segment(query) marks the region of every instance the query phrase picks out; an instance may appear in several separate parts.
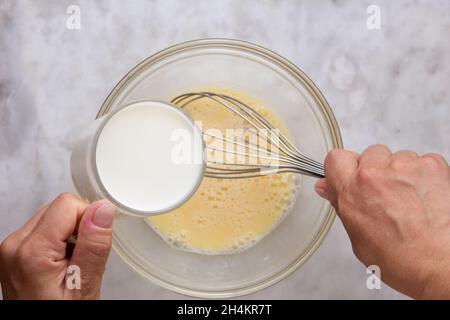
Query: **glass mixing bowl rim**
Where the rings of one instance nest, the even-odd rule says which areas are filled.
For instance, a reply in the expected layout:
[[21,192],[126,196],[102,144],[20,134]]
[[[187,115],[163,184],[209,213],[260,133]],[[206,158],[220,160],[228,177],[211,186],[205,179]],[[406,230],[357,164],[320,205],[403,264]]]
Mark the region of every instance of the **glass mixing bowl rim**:
[[[242,40],[219,38],[208,38],[183,42],[164,49],[144,59],[128,72],[114,87],[104,101],[97,114],[96,119],[108,113],[112,104],[128,83],[148,67],[176,54],[194,49],[226,48],[248,53],[258,56],[276,65],[292,76],[306,88],[320,108],[325,119],[330,129],[332,142],[335,148],[342,148],[343,144],[338,125],[330,106],[319,89],[306,74],[290,61],[274,52],[258,45]],[[201,298],[227,298],[250,294],[268,287],[282,280],[291,274],[307,261],[322,243],[333,223],[336,213],[332,206],[328,204],[328,212],[318,232],[303,253],[282,270],[259,282],[237,288],[219,291],[192,289],[169,281],[144,269],[131,258],[122,247],[117,235],[113,232],[113,247],[116,253],[133,269],[143,277],[162,287],[181,294]]]

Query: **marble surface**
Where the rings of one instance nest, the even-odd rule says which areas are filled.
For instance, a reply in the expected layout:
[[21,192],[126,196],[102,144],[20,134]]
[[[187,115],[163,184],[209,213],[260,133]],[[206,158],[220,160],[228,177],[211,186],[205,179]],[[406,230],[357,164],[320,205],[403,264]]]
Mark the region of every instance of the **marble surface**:
[[[222,37],[242,39],[268,47],[286,57],[302,68],[320,87],[333,109],[340,125],[345,147],[359,151],[372,143],[384,143],[394,149],[412,149],[418,152],[437,152],[450,159],[450,11],[450,2],[446,0],[424,1],[359,1],[241,0],[153,1],[46,1],[0,0],[0,239],[19,227],[37,208],[63,190],[73,191],[68,166],[72,137],[80,126],[92,119],[103,100],[118,80],[139,61],[164,47],[186,40],[208,37]],[[366,285],[367,271],[353,256],[349,241],[340,221],[336,220],[324,243],[304,266],[287,279],[247,298],[356,298],[360,299],[405,298],[384,284],[381,290],[367,290]],[[143,280],[112,252],[104,279],[103,297],[150,299],[182,297]],[[81,30],[66,29],[68,5],[78,5],[81,10]],[[366,8],[372,4],[379,6],[381,13],[381,29],[368,30]]]

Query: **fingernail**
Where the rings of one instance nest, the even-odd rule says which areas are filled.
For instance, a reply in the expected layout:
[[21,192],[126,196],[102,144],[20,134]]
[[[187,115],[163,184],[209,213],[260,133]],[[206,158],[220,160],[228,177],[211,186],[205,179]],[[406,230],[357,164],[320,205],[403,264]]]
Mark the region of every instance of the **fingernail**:
[[97,208],[93,214],[92,219],[93,224],[94,224],[99,227],[103,228],[108,229],[112,227],[115,212],[115,208],[109,201],[105,200],[101,200],[103,203]]

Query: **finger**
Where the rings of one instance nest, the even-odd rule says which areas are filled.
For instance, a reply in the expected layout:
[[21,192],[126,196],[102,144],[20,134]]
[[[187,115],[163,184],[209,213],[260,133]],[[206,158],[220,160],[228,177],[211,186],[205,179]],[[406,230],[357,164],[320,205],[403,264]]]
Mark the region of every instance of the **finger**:
[[335,200],[334,196],[332,192],[327,185],[325,177],[321,179],[319,179],[315,184],[315,190],[318,195],[327,200],[331,202],[332,202]]
[[81,289],[89,293],[98,293],[101,286],[101,281],[111,246],[112,240],[112,225],[115,211],[115,207],[107,200],[100,200],[90,205],[81,219],[78,232],[78,236],[69,265],[77,265],[80,269],[82,281],[81,285]]
[[72,235],[77,225],[77,221],[82,215],[87,208],[87,204],[76,197],[69,193],[63,193],[55,199],[41,215],[35,226],[29,235],[29,239],[40,252],[55,260],[61,260],[65,258],[66,242],[68,238]]
[[337,195],[341,189],[341,187],[351,176],[356,170],[358,166],[358,162],[359,156],[354,152],[341,149],[335,149],[327,154],[324,162],[326,183],[329,191],[331,191],[333,198]]
[[446,159],[442,156],[438,154],[434,153],[427,153],[423,155],[420,157],[425,158],[431,158],[435,160],[439,163],[443,165],[448,167],[448,163]]
[[11,252],[16,252],[18,248],[23,241],[31,232],[39,220],[45,210],[47,209],[48,205],[46,205],[38,210],[25,224],[10,235],[8,237],[9,241],[9,246],[8,246]]
[[49,206],[51,204],[46,204],[46,205],[42,207],[21,227],[17,230],[20,234],[20,236],[22,239],[29,235],[31,232],[35,227],[42,216]]
[[419,158],[418,157],[417,153],[407,150],[403,150],[401,151],[395,152],[391,157],[389,161],[389,167],[395,171],[406,172],[418,172],[416,171],[420,168],[418,165],[418,161],[414,161]]
[[398,160],[408,160],[417,158],[418,156],[416,152],[408,150],[401,150],[392,154],[391,159],[391,161],[395,159]]
[[362,166],[368,166],[383,165],[387,164],[392,154],[391,150],[384,145],[378,144],[369,147],[362,153],[360,158],[359,161],[359,165]]

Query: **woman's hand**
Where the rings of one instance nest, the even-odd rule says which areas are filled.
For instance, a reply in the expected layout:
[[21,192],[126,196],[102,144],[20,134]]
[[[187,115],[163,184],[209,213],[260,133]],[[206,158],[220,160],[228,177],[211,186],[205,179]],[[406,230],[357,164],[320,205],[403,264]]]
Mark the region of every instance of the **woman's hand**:
[[[101,200],[93,203],[89,206],[84,202],[69,193],[63,193],[52,202],[38,211],[26,224],[6,238],[0,246],[0,278],[4,299],[96,299],[100,297],[101,282],[111,245],[114,208],[107,200]],[[73,234],[77,234],[78,238],[74,247],[68,244],[68,240]],[[81,281],[77,290],[77,275]],[[73,283],[67,285],[68,280]]]

